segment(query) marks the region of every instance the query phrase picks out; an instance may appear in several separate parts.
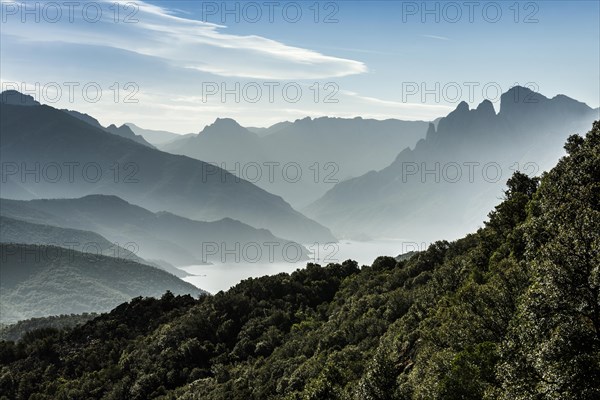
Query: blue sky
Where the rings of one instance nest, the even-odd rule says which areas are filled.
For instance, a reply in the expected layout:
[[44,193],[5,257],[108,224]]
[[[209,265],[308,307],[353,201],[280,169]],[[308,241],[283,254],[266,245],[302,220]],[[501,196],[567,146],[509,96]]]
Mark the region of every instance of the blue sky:
[[[89,1],[73,6],[71,21],[68,6],[59,0],[61,18],[47,1],[25,14],[25,3],[2,0],[0,79],[4,89],[23,86],[44,103],[84,111],[97,117],[103,124],[133,122],[143,127],[195,133],[218,117],[231,117],[248,126],[267,126],[275,122],[311,116],[369,117],[430,120],[448,113],[462,100],[474,106],[487,97],[499,108],[498,95],[515,84],[526,85],[549,97],[563,93],[597,108],[600,104],[600,10],[598,1],[397,2],[392,1],[284,2],[121,1]],[[94,12],[99,6],[103,13],[96,21]],[[99,89],[103,92],[100,98],[88,95]],[[225,7],[233,12],[224,15]]]

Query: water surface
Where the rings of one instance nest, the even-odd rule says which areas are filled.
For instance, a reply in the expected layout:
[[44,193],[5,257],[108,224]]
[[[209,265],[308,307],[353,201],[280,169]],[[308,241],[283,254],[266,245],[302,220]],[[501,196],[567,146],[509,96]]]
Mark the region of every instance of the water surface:
[[303,268],[309,261],[323,265],[330,263],[341,262],[350,259],[357,261],[361,265],[370,265],[379,256],[396,256],[411,251],[426,249],[426,243],[418,243],[402,240],[388,239],[363,242],[359,241],[343,240],[334,244],[317,245],[304,244],[312,253],[311,260],[294,263],[279,262],[271,263],[257,263],[247,262],[206,265],[193,265],[180,268],[195,276],[189,276],[183,279],[211,293],[215,293],[221,290],[226,290],[243,280],[252,277],[258,277],[266,275],[272,275],[282,272],[290,273],[299,268]]

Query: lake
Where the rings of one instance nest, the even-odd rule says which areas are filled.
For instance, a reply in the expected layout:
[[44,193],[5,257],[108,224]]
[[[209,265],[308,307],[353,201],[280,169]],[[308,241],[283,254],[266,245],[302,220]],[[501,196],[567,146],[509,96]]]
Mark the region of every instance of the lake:
[[290,273],[297,269],[305,267],[306,263],[312,262],[324,265],[329,263],[342,262],[348,259],[356,260],[360,265],[370,265],[379,256],[396,256],[411,251],[426,250],[427,243],[417,243],[399,239],[390,239],[386,240],[362,241],[342,240],[337,243],[321,245],[305,245],[312,253],[310,260],[294,263],[279,262],[271,263],[253,263],[247,262],[206,265],[192,265],[180,268],[193,275],[183,279],[202,289],[214,294],[222,290],[226,290],[243,280],[252,277],[259,277],[267,275],[272,275],[283,272]]

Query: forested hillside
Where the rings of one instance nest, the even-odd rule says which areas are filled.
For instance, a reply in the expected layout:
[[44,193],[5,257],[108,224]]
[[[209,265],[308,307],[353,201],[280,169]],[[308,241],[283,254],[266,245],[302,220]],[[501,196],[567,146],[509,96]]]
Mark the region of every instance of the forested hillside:
[[110,257],[99,254],[87,253],[56,246],[12,243],[0,243],[0,323],[13,323],[24,319],[64,314],[78,314],[88,312],[105,312],[140,295],[160,297],[165,291],[170,290],[177,294],[200,295],[206,293],[192,285],[161,269],[124,258]]
[[322,267],[311,264],[295,273],[245,280],[228,291],[196,299],[166,293],[160,300],[139,298],[68,332],[48,329],[27,334],[20,342],[0,342],[0,393],[7,399],[67,399],[78,398],[129,399],[352,399],[363,400],[406,399],[600,399],[600,122],[585,137],[571,136],[565,145],[568,155],[538,181],[518,172],[508,181],[504,199],[491,213],[483,229],[454,242],[439,241],[404,261],[381,257],[370,266],[360,267],[352,261]]

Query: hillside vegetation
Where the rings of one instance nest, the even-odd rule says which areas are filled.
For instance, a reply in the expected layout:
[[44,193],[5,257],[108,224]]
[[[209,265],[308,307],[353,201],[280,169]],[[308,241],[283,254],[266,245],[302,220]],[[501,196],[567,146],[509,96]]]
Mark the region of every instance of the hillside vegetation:
[[194,286],[161,269],[126,259],[81,252],[63,247],[31,244],[0,243],[0,307],[0,322],[5,324],[31,318],[65,314],[108,311],[120,304],[140,295],[159,297],[168,290],[178,294],[191,294],[195,296],[206,293]]

